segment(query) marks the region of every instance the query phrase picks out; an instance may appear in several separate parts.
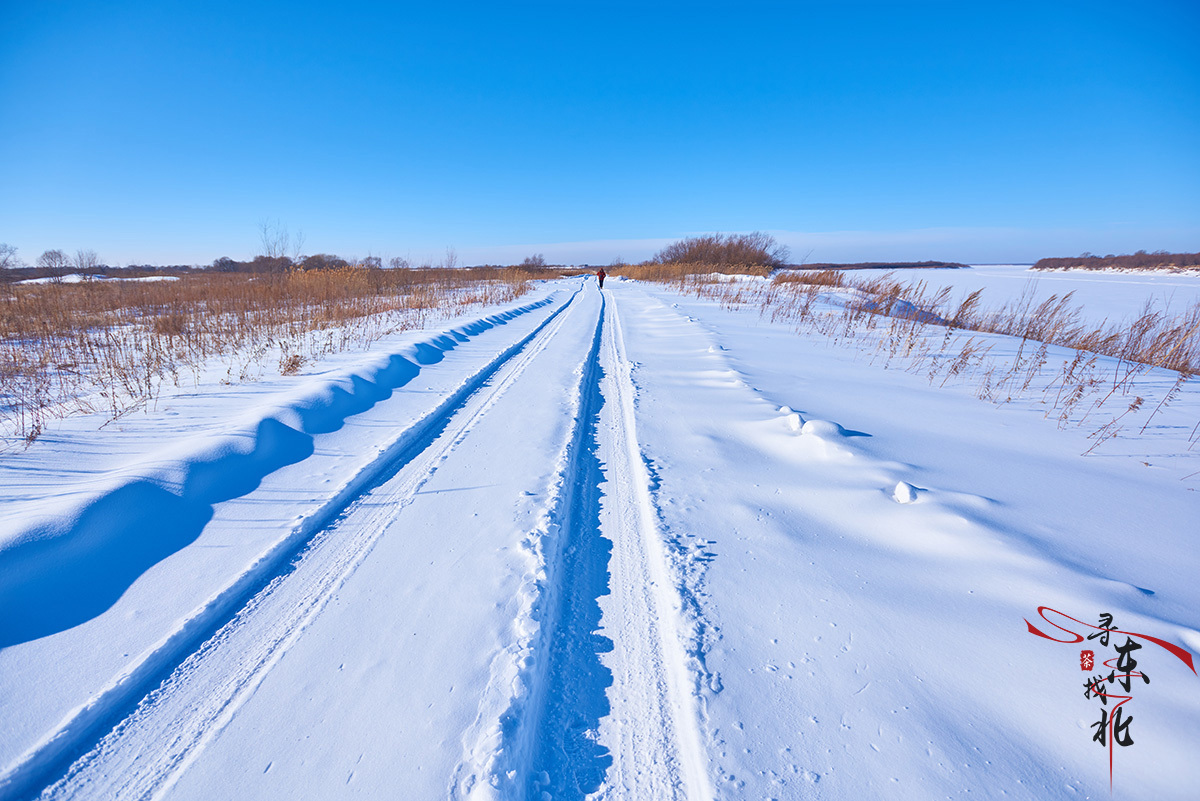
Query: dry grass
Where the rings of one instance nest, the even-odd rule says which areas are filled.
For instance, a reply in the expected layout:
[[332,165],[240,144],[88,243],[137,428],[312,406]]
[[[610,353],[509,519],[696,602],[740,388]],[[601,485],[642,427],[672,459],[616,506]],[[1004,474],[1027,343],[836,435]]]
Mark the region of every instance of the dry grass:
[[780,272],[775,278],[775,282],[780,285],[799,284],[818,286],[840,287],[844,285],[846,280],[846,273],[840,270],[832,269],[820,269],[822,270]]
[[1032,283],[1016,299],[997,308],[985,308],[980,289],[953,303],[949,287],[934,291],[923,281],[904,284],[891,273],[870,279],[845,278],[844,274],[829,276],[825,270],[800,280],[789,275],[775,278],[774,284],[793,290],[776,301],[800,311],[804,306],[799,297],[824,286],[848,290],[851,300],[844,306],[844,316],[858,320],[864,312],[877,316],[907,319],[913,323],[942,325],[950,329],[1001,334],[1115,358],[1119,361],[1161,368],[1192,375],[1200,372],[1200,303],[1175,315],[1148,302],[1135,319],[1113,324],[1104,321],[1097,325],[1084,322],[1082,307],[1072,301],[1072,293],[1051,296],[1035,306]]
[[[1018,298],[993,309],[985,306],[981,290],[955,301],[949,288],[933,289],[922,281],[904,283],[892,273],[862,279],[838,270],[786,271],[769,282],[719,282],[710,275],[718,270],[708,265],[660,265],[676,269],[668,274],[649,270],[632,277],[671,282],[682,290],[714,300],[726,308],[758,307],[762,317],[823,335],[831,344],[851,347],[885,368],[895,367],[924,376],[930,384],[974,386],[978,398],[1000,404],[1024,398],[1039,404],[1058,425],[1099,425],[1087,454],[1137,421],[1143,433],[1157,415],[1177,398],[1186,382],[1200,371],[1200,302],[1176,314],[1148,303],[1134,319],[1117,323],[1088,324],[1071,294],[1055,295],[1035,304],[1032,283]],[[1150,394],[1144,382],[1162,380],[1149,375],[1153,367],[1176,372],[1174,383],[1144,419],[1137,418]],[[996,341],[980,335],[998,334],[1016,338],[1016,351],[996,352]],[[1074,354],[1056,366],[1049,355],[1055,346]],[[1190,437],[1190,445],[1200,444],[1200,424]]]
[[712,274],[731,275],[751,275],[765,278],[771,274],[772,268],[761,265],[737,264],[717,264],[698,262],[667,262],[614,266],[605,269],[609,274],[622,276],[633,279],[687,285],[697,285],[712,282]]
[[348,267],[342,269],[253,275],[220,273],[191,274],[174,281],[99,281],[75,284],[0,285],[0,424],[11,441],[34,442],[50,418],[69,414],[103,412],[110,420],[155,401],[164,387],[195,383],[217,363],[228,383],[258,379],[276,363],[280,374],[294,375],[306,364],[331,353],[363,348],[395,331],[423,327],[433,315],[446,316],[473,306],[510,302],[528,291],[532,279],[558,276],[556,271],[535,271],[518,268],[386,270]]

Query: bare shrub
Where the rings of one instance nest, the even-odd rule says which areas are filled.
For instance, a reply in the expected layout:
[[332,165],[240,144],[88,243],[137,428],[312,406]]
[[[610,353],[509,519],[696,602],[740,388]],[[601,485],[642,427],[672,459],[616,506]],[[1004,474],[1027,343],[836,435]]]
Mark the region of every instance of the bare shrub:
[[723,267],[734,266],[756,266],[779,267],[785,264],[789,256],[788,248],[776,242],[774,238],[764,232],[754,232],[747,234],[712,234],[693,237],[673,243],[662,249],[650,261],[660,264],[674,263],[719,265]]
[[281,354],[279,366],[281,375],[290,376],[298,373],[304,362],[303,357],[297,353],[293,353],[289,354],[285,352]]

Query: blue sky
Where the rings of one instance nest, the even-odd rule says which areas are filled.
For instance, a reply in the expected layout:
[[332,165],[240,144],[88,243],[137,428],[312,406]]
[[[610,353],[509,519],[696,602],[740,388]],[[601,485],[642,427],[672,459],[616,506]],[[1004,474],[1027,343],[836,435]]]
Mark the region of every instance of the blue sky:
[[494,3],[0,2],[0,237],[31,262],[46,248],[94,248],[108,263],[208,263],[220,255],[247,258],[259,249],[259,223],[276,220],[305,237],[305,251],[440,260],[449,246],[467,263],[510,262],[539,251],[554,261],[599,263],[647,257],[664,242],[698,232],[768,230],[790,245],[796,260],[924,259],[1027,261],[1049,255],[1200,247],[1200,2],[977,3],[970,2]]

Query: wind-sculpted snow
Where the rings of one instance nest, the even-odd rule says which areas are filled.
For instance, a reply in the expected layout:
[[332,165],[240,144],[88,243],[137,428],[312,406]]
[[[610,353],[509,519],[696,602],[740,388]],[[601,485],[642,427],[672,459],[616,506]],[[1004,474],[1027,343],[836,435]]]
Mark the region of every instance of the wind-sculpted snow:
[[22,615],[0,618],[0,648],[66,630],[102,613],[148,568],[192,542],[212,517],[214,505],[252,492],[266,475],[312,456],[314,435],[336,431],[348,417],[364,412],[416,377],[422,366],[435,364],[459,343],[552,302],[548,299],[497,315],[493,315],[414,344],[367,370],[331,379],[288,400],[287,405],[255,423],[244,424],[225,436],[168,461],[127,468],[128,474],[76,506],[30,525],[11,524],[0,532],[0,608],[24,610]]
[[[1190,382],[1177,389],[1145,438],[1128,437],[1103,458],[1084,457],[1086,434],[1057,427],[1036,404],[983,404],[965,387],[871,364],[815,335],[659,286],[614,279],[601,292],[590,278],[548,283],[537,302],[445,332],[415,335],[366,364],[323,375],[212,432],[176,442],[99,477],[84,472],[74,488],[33,499],[51,481],[31,470],[28,487],[11,493],[0,561],[6,647],[0,647],[0,798],[164,799],[394,797],[505,801],[559,799],[927,798],[964,796],[1065,799],[1108,794],[1133,799],[1187,798],[1200,781],[1200,683],[1181,655],[1200,650],[1194,538],[1200,453],[1188,448],[1200,401]],[[1120,632],[1147,640],[1134,676],[1153,678],[1120,698],[1134,743],[1104,749],[1095,741],[1098,681],[1079,666],[1106,662],[1099,643],[1032,635],[1028,626],[1044,608],[1084,623],[1111,613]]]
[[[418,376],[423,366],[438,364],[446,354],[476,336],[557,302],[555,296],[477,320],[411,345],[357,373],[331,378],[293,394],[280,408],[265,410],[263,419],[173,459],[135,466],[126,471],[144,477],[111,479],[112,487],[93,494],[76,509],[17,529],[3,537],[9,545],[0,552],[0,608],[22,611],[0,618],[0,648],[43,638],[76,626],[103,613],[150,567],[193,542],[212,518],[215,505],[253,492],[269,474],[313,455],[315,435],[337,431],[350,417],[363,413]],[[227,579],[227,586],[173,631],[143,658],[79,708],[53,732],[0,775],[0,793],[18,792],[58,765],[175,662],[233,610],[252,588],[268,579],[300,544],[326,525],[461,402],[571,302],[562,302],[530,333],[492,358],[417,420],[395,432],[340,487],[336,487],[244,571]]]

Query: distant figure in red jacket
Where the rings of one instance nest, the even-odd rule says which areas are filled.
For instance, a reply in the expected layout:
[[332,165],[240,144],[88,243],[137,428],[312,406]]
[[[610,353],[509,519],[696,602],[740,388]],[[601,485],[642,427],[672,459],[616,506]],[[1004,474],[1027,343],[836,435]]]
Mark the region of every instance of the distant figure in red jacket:
[[606,273],[604,269],[600,268],[596,274],[599,284],[600,289],[602,289]]

